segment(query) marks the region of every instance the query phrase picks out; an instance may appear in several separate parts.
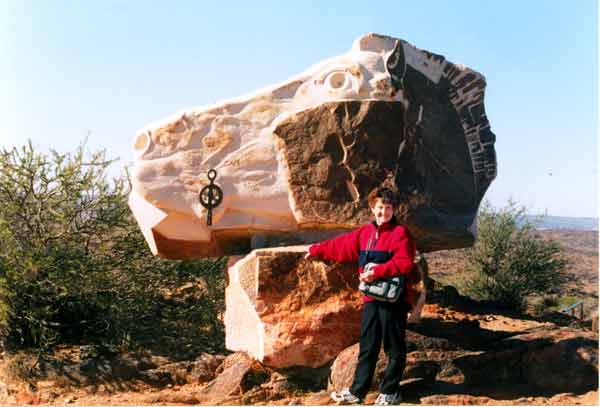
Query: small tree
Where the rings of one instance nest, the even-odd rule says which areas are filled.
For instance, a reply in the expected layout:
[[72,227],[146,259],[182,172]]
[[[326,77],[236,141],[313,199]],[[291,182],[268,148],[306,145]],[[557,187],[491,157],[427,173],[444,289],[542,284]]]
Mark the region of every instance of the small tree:
[[[36,153],[30,141],[25,147],[0,150],[0,293],[3,306],[2,322],[8,329],[9,337],[15,344],[45,348],[56,341],[70,314],[79,314],[74,319],[88,321],[90,316],[81,308],[81,303],[95,303],[96,292],[90,292],[90,283],[110,266],[107,257],[102,255],[110,244],[110,232],[116,228],[126,226],[126,207],[121,200],[125,186],[123,180],[115,180],[112,184],[106,181],[103,174],[112,161],[105,159],[104,152],[94,153],[86,160],[83,145],[73,154],[60,154],[53,151],[49,154]],[[89,313],[93,307],[84,307]]]
[[541,239],[533,234],[533,226],[525,217],[525,208],[517,206],[512,200],[505,207],[495,211],[487,202],[481,206],[478,217],[478,236],[475,245],[466,251],[467,259],[467,267],[471,277],[464,282],[467,293],[477,299],[490,301],[512,310],[522,311],[526,303],[526,296],[533,294],[542,294],[557,291],[566,281],[565,269],[567,262],[561,254],[561,249],[558,243]]
[[[57,343],[88,343],[123,346],[160,341],[162,335],[174,338],[173,348],[203,341],[213,345],[204,349],[220,350],[224,335],[219,315],[224,311],[224,275],[225,260],[167,261],[151,255],[127,205],[129,186],[126,176],[108,181],[104,172],[113,161],[106,159],[104,150],[86,155],[83,144],[73,153],[39,153],[29,143],[19,149],[0,149],[0,336],[6,336],[10,345],[47,350]],[[173,302],[166,295],[187,284],[190,288]]]

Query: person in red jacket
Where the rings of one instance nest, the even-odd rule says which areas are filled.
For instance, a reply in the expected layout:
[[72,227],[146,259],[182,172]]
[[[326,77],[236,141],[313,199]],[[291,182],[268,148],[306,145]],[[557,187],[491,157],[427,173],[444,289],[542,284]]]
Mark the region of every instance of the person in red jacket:
[[[368,195],[368,202],[374,217],[374,221],[346,234],[310,246],[306,258],[312,257],[339,262],[359,262],[359,280],[368,282],[401,274],[407,275],[412,269],[416,250],[414,242],[406,227],[397,222],[394,213],[398,206],[397,196],[391,189],[382,187],[374,190]],[[350,388],[330,394],[333,400],[345,404],[360,404],[370,388],[382,341],[388,361],[382,381],[379,387],[380,393],[375,404],[380,405],[392,405],[401,402],[399,384],[405,367],[406,359],[405,329],[408,312],[416,294],[407,284],[404,297],[394,303],[378,301],[368,296],[363,296],[363,305],[358,360],[353,382]],[[377,264],[364,267],[374,258],[378,259]]]

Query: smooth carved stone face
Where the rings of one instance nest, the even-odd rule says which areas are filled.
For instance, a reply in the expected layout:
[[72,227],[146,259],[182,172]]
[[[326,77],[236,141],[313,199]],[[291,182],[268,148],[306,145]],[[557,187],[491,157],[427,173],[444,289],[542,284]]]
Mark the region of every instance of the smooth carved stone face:
[[[150,125],[138,132],[134,140],[135,162],[132,172],[133,187],[129,204],[153,253],[170,258],[186,258],[248,252],[257,236],[279,236],[289,244],[310,240],[316,230],[348,229],[370,220],[366,196],[375,186],[395,184],[403,196],[399,217],[411,229],[421,252],[467,246],[473,242],[475,214],[484,193],[496,174],[495,140],[483,108],[485,78],[471,69],[450,63],[441,56],[417,49],[404,40],[369,33],[356,40],[348,53],[321,62],[282,84],[259,90],[253,94],[207,107],[187,110]],[[216,183],[223,191],[223,202],[212,210],[212,225],[207,225],[207,211],[198,200],[199,192],[210,183],[206,175],[211,168],[217,171]]]

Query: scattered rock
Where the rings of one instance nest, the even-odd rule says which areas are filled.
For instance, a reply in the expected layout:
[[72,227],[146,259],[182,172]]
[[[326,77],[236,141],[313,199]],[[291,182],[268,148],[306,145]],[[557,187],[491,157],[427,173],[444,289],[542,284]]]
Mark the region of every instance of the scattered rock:
[[187,382],[190,383],[194,382],[201,383],[206,382],[212,380],[215,376],[217,368],[222,364],[225,359],[225,355],[215,355],[203,353],[200,357],[200,359],[193,364],[188,376],[187,377]]
[[213,355],[204,353],[198,359],[191,361],[171,362],[163,363],[158,367],[151,369],[146,369],[142,376],[149,382],[159,385],[185,384],[188,383],[203,383],[214,379],[217,369],[226,357],[222,355]]
[[[357,364],[359,347],[358,342],[340,353],[333,363],[331,367],[330,379],[328,385],[328,391],[338,391],[350,387],[352,383]],[[440,369],[439,362],[428,360],[424,360],[411,353],[407,355],[407,363],[403,377],[403,379],[413,379],[417,378],[422,379],[422,383],[430,383],[434,381]],[[387,361],[383,348],[380,352],[371,386],[372,391],[377,389],[383,375]]]
[[434,395],[420,398],[420,403],[427,405],[440,405],[438,406],[447,405],[506,405],[504,401],[495,400],[489,397],[483,396],[476,396],[464,394],[454,394],[452,395]]
[[39,394],[33,393],[26,391],[21,391],[16,394],[15,398],[16,404],[37,405],[43,403]]
[[269,376],[267,371],[250,357],[246,354],[242,352],[238,352],[227,357],[223,362],[220,369],[221,371],[216,378],[207,384],[206,387],[196,394],[197,403],[204,404],[220,404],[227,401],[232,402],[237,398],[241,397],[250,390],[266,382]]
[[407,357],[407,365],[405,371],[403,375],[403,379],[407,379],[416,378],[422,379],[422,383],[431,383],[435,381],[437,375],[440,371],[440,367],[438,363],[434,361],[426,360],[414,360],[414,361]]
[[[419,378],[426,384],[439,380],[457,385],[478,386],[493,385],[508,388],[512,385],[526,383],[536,389],[548,392],[584,392],[598,388],[598,335],[590,331],[568,327],[564,328],[539,324],[528,332],[500,332],[481,328],[475,321],[462,320],[450,322],[432,319],[424,319],[423,324],[410,328],[419,330],[419,334],[407,330],[407,347],[409,351],[404,379]],[[358,343],[341,352],[332,365],[328,390],[338,390],[349,387],[352,382],[357,360]],[[379,382],[387,359],[382,350],[379,357],[372,387]]]

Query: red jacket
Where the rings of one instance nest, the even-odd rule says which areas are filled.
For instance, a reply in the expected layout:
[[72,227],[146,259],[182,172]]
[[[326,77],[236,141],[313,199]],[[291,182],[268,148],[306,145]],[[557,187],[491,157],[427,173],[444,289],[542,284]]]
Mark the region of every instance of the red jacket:
[[[310,255],[327,260],[339,262],[359,262],[359,274],[363,271],[364,264],[360,264],[364,258],[364,254],[371,239],[369,250],[386,256],[390,259],[374,267],[374,274],[377,279],[403,274],[407,275],[412,270],[416,251],[414,242],[406,227],[397,223],[394,217],[392,220],[378,227],[375,222],[367,224],[353,231],[332,239],[311,245],[309,249]],[[404,301],[413,304],[417,294],[410,284],[406,284],[406,294]],[[363,302],[375,301],[371,297],[363,296]]]

